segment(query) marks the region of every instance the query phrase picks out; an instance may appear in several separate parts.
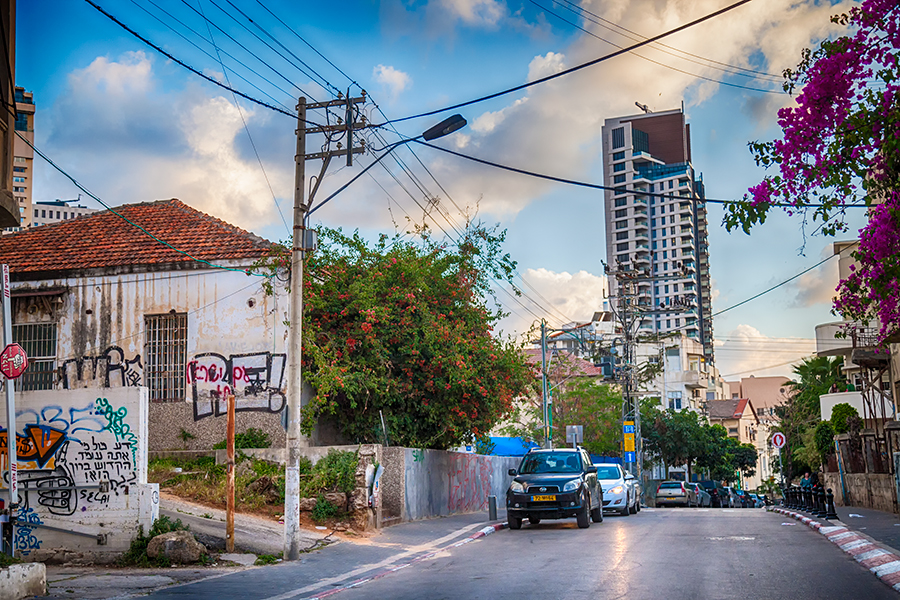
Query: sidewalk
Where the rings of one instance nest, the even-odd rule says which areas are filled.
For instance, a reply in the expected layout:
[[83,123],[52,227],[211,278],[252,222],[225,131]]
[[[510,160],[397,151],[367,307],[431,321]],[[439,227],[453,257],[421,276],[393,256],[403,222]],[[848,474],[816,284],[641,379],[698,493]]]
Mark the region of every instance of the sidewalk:
[[849,507],[835,507],[840,520],[850,528],[859,531],[864,534],[883,544],[891,547],[900,553],[900,515],[865,508]]

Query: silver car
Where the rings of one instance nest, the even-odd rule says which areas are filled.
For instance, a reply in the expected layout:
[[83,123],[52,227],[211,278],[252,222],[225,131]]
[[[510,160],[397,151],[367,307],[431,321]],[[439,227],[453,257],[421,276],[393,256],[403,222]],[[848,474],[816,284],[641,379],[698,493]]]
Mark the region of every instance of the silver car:
[[700,485],[696,483],[690,483],[686,485],[689,485],[694,489],[697,500],[697,506],[702,507],[711,507],[711,497],[709,493]]
[[641,505],[643,490],[640,480],[629,472],[625,470],[625,479],[626,483],[629,487],[630,495],[630,500],[629,509],[632,515],[641,510]]
[[631,488],[626,481],[626,474],[618,463],[601,463],[593,465],[597,468],[598,479],[603,491],[603,512],[617,512],[624,517],[634,513],[631,509],[634,503],[632,497]]
[[688,507],[695,506],[697,503],[696,491],[691,484],[681,481],[670,480],[661,482],[658,487],[656,494],[656,507],[676,505]]

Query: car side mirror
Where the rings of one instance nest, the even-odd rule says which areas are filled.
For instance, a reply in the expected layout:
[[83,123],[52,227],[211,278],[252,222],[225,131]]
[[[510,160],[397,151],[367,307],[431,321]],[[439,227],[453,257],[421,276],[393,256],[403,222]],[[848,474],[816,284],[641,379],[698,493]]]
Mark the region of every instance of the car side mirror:
[[508,475],[511,476],[516,476],[517,474],[517,470],[514,468],[510,468],[508,471]]
[[634,475],[627,473],[625,477],[625,480],[631,480],[635,479]]
[[597,473],[597,467],[593,466],[588,466],[586,469],[586,473]]

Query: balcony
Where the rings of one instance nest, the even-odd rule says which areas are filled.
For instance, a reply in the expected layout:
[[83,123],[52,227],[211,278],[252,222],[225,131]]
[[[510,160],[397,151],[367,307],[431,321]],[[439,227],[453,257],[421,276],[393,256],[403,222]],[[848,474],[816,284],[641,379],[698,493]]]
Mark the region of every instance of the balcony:
[[704,389],[708,387],[709,381],[709,375],[706,373],[702,373],[698,371],[690,370],[682,372],[682,382],[687,389]]

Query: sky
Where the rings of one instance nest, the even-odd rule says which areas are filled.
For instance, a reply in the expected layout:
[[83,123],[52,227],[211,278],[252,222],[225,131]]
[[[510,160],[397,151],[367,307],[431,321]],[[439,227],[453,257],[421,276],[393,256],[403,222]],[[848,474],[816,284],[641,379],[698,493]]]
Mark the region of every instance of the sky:
[[[369,95],[364,110],[371,124],[437,110],[528,82],[609,53],[641,36],[651,37],[727,6],[722,0],[402,0],[301,3],[284,0],[94,0],[119,21],[196,70],[251,97],[291,113],[300,95],[311,101],[332,100],[337,92]],[[35,145],[82,185],[111,206],[176,197],[196,208],[274,241],[288,237],[294,186],[295,120],[208,82],[138,39],[88,3],[74,0],[30,0],[17,3],[16,83],[35,94]],[[778,137],[777,110],[793,102],[781,89],[781,72],[797,64],[802,50],[840,32],[828,16],[848,10],[850,2],[755,0],[650,46],[531,88],[449,112],[400,122],[376,137],[368,130],[364,135],[371,148],[416,135],[456,111],[466,117],[469,126],[439,141],[444,147],[511,166],[555,176],[602,184],[600,133],[604,119],[639,113],[636,101],[655,111],[683,108],[691,126],[693,166],[703,177],[708,198],[738,199],[766,173],[755,164],[747,142]],[[499,305],[510,314],[497,327],[506,335],[525,335],[541,317],[555,328],[568,321],[586,321],[603,305],[605,252],[603,192],[535,179],[476,164],[428,148],[403,146],[315,213],[311,223],[358,231],[368,238],[410,231],[412,224],[427,223],[437,237],[455,238],[468,219],[507,230],[505,249],[518,264],[519,299],[498,290]],[[790,375],[792,363],[815,352],[815,325],[840,320],[829,311],[838,277],[836,258],[748,304],[725,310],[806,270],[831,254],[832,239],[817,234],[816,225],[776,211],[749,235],[724,230],[722,204],[708,204],[714,314],[717,368],[729,381],[749,376]],[[77,198],[81,190],[47,164],[35,159],[34,201]],[[336,158],[320,184],[318,199],[325,198],[376,159],[372,152],[348,165]],[[850,216],[851,233],[863,226],[863,213]],[[307,178],[319,175],[320,162],[308,162]],[[324,139],[311,135],[307,151],[316,151]],[[324,121],[324,111],[310,111],[308,119]],[[100,208],[99,203],[82,195],[82,205]]]

